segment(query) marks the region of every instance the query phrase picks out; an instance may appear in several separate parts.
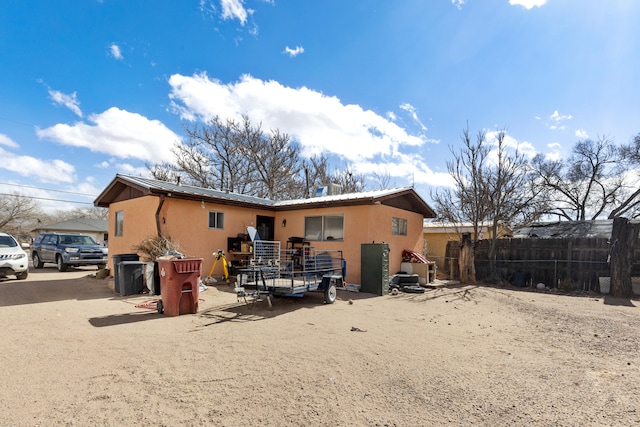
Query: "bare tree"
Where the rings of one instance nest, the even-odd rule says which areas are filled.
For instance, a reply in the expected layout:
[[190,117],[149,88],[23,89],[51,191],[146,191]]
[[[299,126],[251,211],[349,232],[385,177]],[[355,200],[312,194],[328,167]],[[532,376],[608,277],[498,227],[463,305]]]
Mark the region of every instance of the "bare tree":
[[321,155],[313,156],[308,159],[303,161],[303,168],[305,172],[305,192],[303,197],[308,198],[314,190],[319,187],[328,184],[331,180],[329,169],[330,167],[328,157],[322,153]]
[[635,256],[634,256],[640,230],[640,221],[630,221],[626,218],[622,217],[614,217],[611,238],[611,277],[611,295],[618,297],[629,297],[633,296],[631,281],[631,277]]
[[623,173],[624,163],[620,157],[621,152],[609,138],[601,137],[596,141],[589,139],[578,141],[572,150],[571,156],[565,161],[559,160],[547,160],[541,155],[537,155],[531,163],[536,176],[537,185],[545,194],[550,206],[548,213],[570,220],[579,220],[596,219],[620,203],[620,199],[624,192],[624,178]]
[[154,179],[163,181],[172,182],[176,182],[180,181],[183,177],[183,173],[174,165],[166,162],[159,164],[151,164],[147,163],[146,166],[149,171]]
[[70,210],[57,210],[54,215],[49,216],[56,219],[54,220],[57,222],[78,218],[97,219],[104,220],[108,220],[108,216],[109,212],[107,208],[93,207],[85,207],[83,208],[77,208]]
[[36,222],[40,209],[37,203],[31,198],[16,192],[10,195],[4,195],[0,196],[0,230],[21,238],[25,237]]
[[341,191],[344,193],[355,193],[364,191],[365,185],[365,176],[361,174],[357,174],[352,172],[349,167],[348,167],[343,170],[339,171],[335,171],[333,175],[333,182],[341,186]]
[[385,166],[381,171],[377,171],[372,173],[372,178],[377,184],[378,189],[382,190],[390,188],[391,184],[391,175],[389,169]]
[[298,145],[290,142],[288,135],[273,129],[266,138],[258,126],[247,140],[248,143],[244,151],[250,160],[249,192],[257,196],[274,200],[298,198],[304,190],[304,184],[301,179],[302,165],[299,155],[300,149]]
[[[478,132],[474,143],[467,128],[462,135],[462,146],[458,151],[450,146],[453,157],[452,161],[447,162],[447,168],[454,181],[454,187],[431,193],[431,197],[441,220],[455,224],[471,223],[474,233],[470,237],[476,244],[480,234],[480,229],[486,222],[490,223],[491,233],[489,247],[489,254],[491,276],[495,275],[495,250],[500,226],[510,226],[529,222],[537,218],[543,210],[539,193],[532,185],[528,163],[524,155],[515,148],[507,146],[506,131],[499,131],[495,136],[495,140],[489,141],[485,132]],[[465,265],[460,266],[461,271],[470,272],[468,282],[475,282],[474,255],[469,253],[465,258]]]
[[610,213],[608,218],[612,219],[617,217],[626,216],[630,218],[640,218],[640,187],[637,183],[640,176],[638,172],[640,168],[640,133],[633,138],[631,143],[620,146],[620,153],[621,165],[625,166],[628,172],[635,171],[631,185],[627,185],[618,199],[619,203]]
[[188,138],[185,143],[176,143],[173,149],[175,164],[165,163],[146,166],[155,179],[175,182],[179,180],[187,184],[229,191],[276,200],[309,197],[312,190],[320,186],[332,183],[340,184],[343,192],[353,192],[364,191],[365,175],[355,174],[348,168],[331,173],[328,158],[324,155],[315,156],[303,161],[300,156],[300,145],[291,141],[290,136],[275,129],[265,134],[260,124],[254,126],[247,116],[242,116],[241,120],[213,118],[207,125],[184,126]]
[[[332,183],[340,185],[342,193],[352,193],[364,191],[365,186],[365,176],[361,174],[354,174],[348,166],[343,170],[330,171],[330,166],[328,158],[324,153],[320,155],[314,156],[303,162],[303,167],[307,177],[307,187],[309,191],[313,190]],[[309,197],[308,191],[305,191],[304,197]]]
[[205,126],[184,126],[188,139],[185,144],[176,144],[174,151],[178,168],[186,174],[190,183],[204,187],[245,193],[250,184],[249,174],[251,165],[251,159],[248,155],[249,151],[248,146],[253,138],[260,138],[262,134],[260,129],[254,129],[247,117],[243,117],[243,122],[240,123],[230,118],[223,122],[219,117],[215,117]]
[[299,145],[291,141],[288,135],[276,130],[265,133],[260,124],[254,125],[246,115],[241,120],[213,118],[207,125],[184,126],[188,139],[184,144],[178,143],[174,146],[175,164],[150,165],[146,166],[157,179],[176,180],[181,177],[185,183],[272,199],[285,199],[303,197],[305,185],[302,175],[302,163],[299,157],[300,149]]

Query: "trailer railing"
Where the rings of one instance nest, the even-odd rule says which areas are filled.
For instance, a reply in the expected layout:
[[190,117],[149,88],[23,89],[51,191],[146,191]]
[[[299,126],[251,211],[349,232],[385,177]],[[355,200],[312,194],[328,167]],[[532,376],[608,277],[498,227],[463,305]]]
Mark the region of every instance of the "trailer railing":
[[321,290],[328,279],[340,280],[340,285],[343,286],[343,278],[344,258],[341,250],[324,250],[316,251],[314,247],[306,246],[301,249],[292,249],[280,250],[280,242],[256,240],[254,244],[254,255],[248,267],[240,270],[238,287],[242,288],[255,286],[256,290],[268,293],[290,295],[302,294],[307,291]]

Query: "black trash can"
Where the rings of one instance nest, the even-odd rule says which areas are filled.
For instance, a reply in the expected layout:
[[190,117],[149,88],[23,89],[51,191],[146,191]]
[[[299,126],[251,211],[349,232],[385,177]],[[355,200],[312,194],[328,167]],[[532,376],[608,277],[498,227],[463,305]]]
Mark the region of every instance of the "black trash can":
[[120,293],[120,285],[119,272],[118,263],[125,261],[139,261],[139,256],[136,254],[117,254],[112,256],[113,262],[114,283],[115,287],[115,292]]
[[119,288],[121,296],[133,295],[141,293],[144,287],[144,268],[146,263],[138,261],[121,261],[118,265],[118,280],[120,280]]

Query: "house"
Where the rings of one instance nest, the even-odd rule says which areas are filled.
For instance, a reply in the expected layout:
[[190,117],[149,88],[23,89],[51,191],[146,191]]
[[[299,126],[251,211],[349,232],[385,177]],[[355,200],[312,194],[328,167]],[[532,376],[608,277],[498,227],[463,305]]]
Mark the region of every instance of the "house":
[[[425,220],[423,230],[425,245],[425,252],[428,259],[436,262],[437,267],[444,271],[446,259],[446,250],[448,242],[452,241],[461,242],[463,234],[470,233],[473,240],[475,240],[473,225],[469,222],[461,223],[447,223],[440,221],[431,221]],[[479,240],[493,237],[490,222],[483,222],[479,228],[482,235],[477,237]],[[502,227],[498,231],[500,238],[510,233],[506,227]]]
[[[411,187],[358,193],[331,195],[295,200],[274,201],[240,194],[132,176],[118,174],[94,201],[95,206],[109,208],[109,246],[111,255],[131,253],[133,247],[146,238],[162,235],[179,242],[185,255],[204,258],[203,272],[208,272],[215,261],[213,254],[222,249],[233,263],[242,262],[248,253],[235,245],[246,232],[248,226],[255,227],[261,239],[279,241],[284,250],[290,241],[304,240],[317,250],[341,250],[346,261],[346,282],[361,283],[361,243],[384,242],[389,244],[389,270],[392,274],[400,269],[403,249],[423,252],[423,219],[436,217],[434,212]],[[109,268],[113,267],[111,258]]]
[[106,220],[85,218],[75,218],[43,226],[39,226],[31,231],[37,234],[44,232],[71,233],[77,233],[91,236],[95,241],[100,243],[108,241],[108,221]]

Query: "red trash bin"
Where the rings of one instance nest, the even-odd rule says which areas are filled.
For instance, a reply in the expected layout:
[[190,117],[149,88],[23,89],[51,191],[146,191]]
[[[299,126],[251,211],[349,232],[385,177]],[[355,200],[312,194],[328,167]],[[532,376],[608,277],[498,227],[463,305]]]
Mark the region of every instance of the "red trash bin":
[[163,313],[168,316],[177,316],[183,314],[195,314],[198,310],[199,286],[199,279],[201,275],[202,265],[203,258],[187,258],[183,259],[157,259],[160,279],[160,293],[161,299],[158,303],[158,312]]

